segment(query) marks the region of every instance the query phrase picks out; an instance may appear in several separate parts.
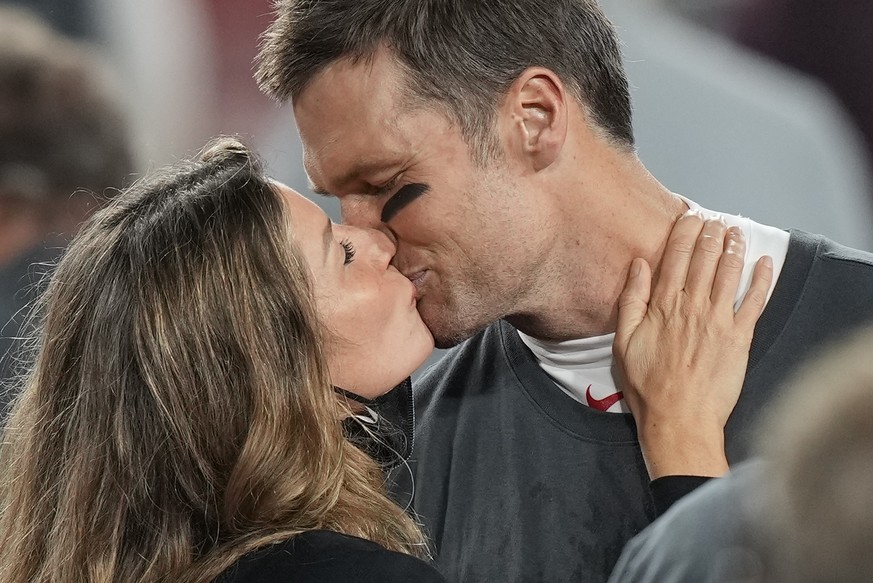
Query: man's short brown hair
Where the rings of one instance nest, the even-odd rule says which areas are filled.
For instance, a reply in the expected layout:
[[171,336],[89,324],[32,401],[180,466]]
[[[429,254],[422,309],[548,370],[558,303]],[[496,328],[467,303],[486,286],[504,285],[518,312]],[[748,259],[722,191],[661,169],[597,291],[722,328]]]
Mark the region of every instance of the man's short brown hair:
[[493,141],[492,118],[499,99],[524,70],[537,65],[557,73],[604,134],[620,147],[633,148],[630,97],[614,29],[594,0],[367,0],[277,0],[277,17],[264,36],[258,60],[257,79],[263,91],[281,101],[296,98],[327,65],[340,59],[362,60],[372,57],[380,47],[388,48],[408,74],[408,90],[413,98],[440,105],[455,119],[468,142],[480,153]]

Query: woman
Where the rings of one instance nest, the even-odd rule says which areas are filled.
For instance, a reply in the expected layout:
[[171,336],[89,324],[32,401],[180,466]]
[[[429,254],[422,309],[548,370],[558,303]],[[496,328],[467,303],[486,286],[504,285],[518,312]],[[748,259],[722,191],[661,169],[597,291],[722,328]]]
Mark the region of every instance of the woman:
[[[322,211],[286,187],[267,181],[253,156],[240,143],[226,139],[212,144],[197,161],[181,164],[132,187],[90,220],[68,250],[45,293],[36,361],[9,421],[0,453],[2,513],[0,517],[0,580],[9,583],[32,581],[346,581],[443,581],[426,562],[426,541],[412,519],[386,497],[379,461],[388,462],[410,429],[401,423],[399,439],[376,439],[365,429],[393,409],[400,421],[409,421],[407,376],[426,359],[433,342],[416,311],[413,285],[389,264],[394,248],[383,234],[331,224]],[[645,300],[647,268],[642,268],[628,297]],[[737,287],[731,273],[712,270],[712,280]],[[626,330],[641,328],[638,311],[629,309]],[[663,287],[659,281],[651,301],[656,302]],[[707,271],[692,264],[689,274]],[[675,271],[690,267],[673,261]]]
[[[388,550],[425,557],[426,549],[416,524],[386,498],[377,464],[344,438],[341,422],[349,409],[333,390],[331,381],[368,396],[400,382],[425,359],[433,344],[414,308],[411,283],[386,265],[392,253],[382,235],[329,225],[314,205],[266,180],[249,152],[236,142],[216,142],[198,161],[171,170],[131,188],[87,223],[62,260],[44,298],[45,313],[37,360],[9,422],[2,451],[4,512],[0,521],[0,581],[94,581],[211,580],[247,552],[305,531],[333,531],[370,540]],[[384,367],[363,367],[371,351],[392,355]],[[311,287],[322,293],[321,329]],[[367,248],[353,258],[357,243]]]

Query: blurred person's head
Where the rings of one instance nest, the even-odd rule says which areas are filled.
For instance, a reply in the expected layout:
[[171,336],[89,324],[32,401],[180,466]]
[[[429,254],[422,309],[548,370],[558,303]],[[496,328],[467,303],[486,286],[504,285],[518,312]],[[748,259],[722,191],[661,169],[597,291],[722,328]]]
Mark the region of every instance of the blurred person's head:
[[873,572],[873,418],[873,330],[866,330],[831,349],[824,357],[814,360],[797,375],[795,386],[769,414],[760,438],[762,452],[770,464],[765,485],[763,524],[767,545],[772,551],[767,561],[771,570],[768,583],[815,583],[829,580],[844,583],[867,583]]
[[110,188],[120,187],[132,170],[131,150],[121,108],[102,65],[85,47],[56,33],[29,12],[8,6],[0,6],[0,266],[50,236],[63,237],[71,235],[77,227],[99,204]]
[[9,583],[32,581],[210,581],[245,552],[310,529],[327,529],[372,540],[392,550],[424,555],[421,534],[410,518],[384,495],[382,474],[376,462],[346,438],[343,427],[353,410],[334,384],[375,398],[422,364],[433,344],[415,309],[412,284],[388,264],[394,249],[381,233],[330,224],[322,211],[286,187],[267,180],[254,156],[236,140],[224,139],[209,146],[198,159],[166,169],[133,185],[92,216],[69,246],[41,301],[36,361],[14,406],[0,449],[0,580]]

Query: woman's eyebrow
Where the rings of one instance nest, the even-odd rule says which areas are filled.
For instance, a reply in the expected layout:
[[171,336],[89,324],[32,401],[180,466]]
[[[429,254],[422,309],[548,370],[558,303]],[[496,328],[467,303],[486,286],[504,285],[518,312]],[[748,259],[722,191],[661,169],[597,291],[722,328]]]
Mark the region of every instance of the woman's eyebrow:
[[430,190],[430,185],[423,183],[414,183],[403,186],[384,204],[381,214],[381,222],[386,223],[390,220],[401,210],[406,206]]

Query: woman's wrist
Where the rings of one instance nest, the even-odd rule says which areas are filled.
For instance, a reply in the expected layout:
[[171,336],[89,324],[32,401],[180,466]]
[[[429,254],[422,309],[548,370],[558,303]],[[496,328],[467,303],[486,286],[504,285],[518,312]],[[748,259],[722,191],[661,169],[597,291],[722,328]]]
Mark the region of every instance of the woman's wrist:
[[652,424],[641,426],[639,436],[643,455],[651,480],[665,476],[674,475],[702,476],[713,477],[722,475],[729,470],[724,449],[724,435],[723,428],[699,423],[685,425],[681,424]]

